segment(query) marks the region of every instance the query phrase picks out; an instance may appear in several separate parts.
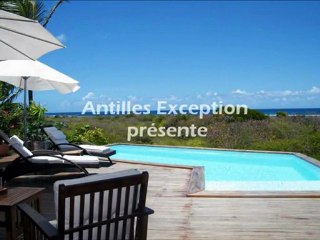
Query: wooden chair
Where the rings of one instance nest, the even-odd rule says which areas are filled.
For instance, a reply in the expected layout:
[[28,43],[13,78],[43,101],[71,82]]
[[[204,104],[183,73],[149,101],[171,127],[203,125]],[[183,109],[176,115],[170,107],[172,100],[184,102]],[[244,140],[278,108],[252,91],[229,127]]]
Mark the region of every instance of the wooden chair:
[[108,174],[98,174],[77,179],[57,181],[54,185],[54,193],[57,219],[56,223],[50,223],[37,212],[25,203],[18,204],[18,209],[21,211],[24,239],[29,240],[47,239],[51,240],[56,239],[80,239],[89,240],[127,239],[131,240],[136,239],[147,239],[147,232],[148,216],[154,212],[145,206],[148,180],[148,173],[132,169]]

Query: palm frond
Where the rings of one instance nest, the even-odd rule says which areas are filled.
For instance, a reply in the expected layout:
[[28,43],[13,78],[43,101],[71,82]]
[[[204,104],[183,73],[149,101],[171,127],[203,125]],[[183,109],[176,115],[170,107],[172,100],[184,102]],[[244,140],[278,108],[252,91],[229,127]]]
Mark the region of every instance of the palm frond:
[[1,0],[0,8],[3,10],[11,12],[19,15],[25,17],[35,20],[38,20],[41,24],[47,17],[47,13],[46,9],[45,2],[44,0]]
[[10,103],[14,101],[22,90],[19,88],[17,88],[14,86],[5,82],[0,82],[0,104],[6,103]]
[[50,20],[52,16],[58,7],[64,2],[68,2],[68,0],[57,0],[53,7],[51,9],[47,17],[42,24],[43,24],[44,27],[46,27],[46,26]]
[[12,0],[1,0],[0,3],[0,9],[3,10],[13,13],[18,14],[18,10],[17,8],[16,1]]

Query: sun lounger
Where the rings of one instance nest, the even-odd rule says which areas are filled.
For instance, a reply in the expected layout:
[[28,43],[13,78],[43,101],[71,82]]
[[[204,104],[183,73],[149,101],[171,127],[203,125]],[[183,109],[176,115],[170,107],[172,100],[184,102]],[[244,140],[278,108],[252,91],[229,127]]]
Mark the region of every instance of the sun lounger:
[[110,156],[116,154],[116,151],[111,149],[110,147],[104,146],[100,146],[88,144],[84,144],[78,145],[70,143],[67,141],[66,136],[63,132],[59,130],[55,127],[44,127],[43,130],[53,144],[55,149],[57,149],[61,151],[66,152],[74,150],[82,150],[84,154],[85,154],[102,157],[106,158],[111,162]]
[[3,181],[7,181],[15,177],[25,174],[44,170],[59,169],[63,170],[65,169],[76,168],[85,173],[85,175],[89,173],[84,169],[87,167],[94,168],[98,168],[101,166],[101,162],[98,157],[87,155],[80,156],[64,155],[61,152],[49,150],[44,150],[36,151],[32,152],[23,145],[23,141],[16,136],[8,137],[4,132],[0,130],[0,136],[19,156],[2,171],[0,175]]

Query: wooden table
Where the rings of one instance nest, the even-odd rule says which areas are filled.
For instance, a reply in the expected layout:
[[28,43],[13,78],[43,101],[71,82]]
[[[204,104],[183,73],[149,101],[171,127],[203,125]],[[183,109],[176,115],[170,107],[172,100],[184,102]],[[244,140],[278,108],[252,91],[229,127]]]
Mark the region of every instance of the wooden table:
[[18,231],[17,216],[17,212],[16,205],[24,201],[30,202],[38,211],[40,209],[39,194],[41,192],[45,189],[43,188],[19,187],[12,188],[8,188],[8,192],[0,195],[0,212],[3,212],[5,215],[5,221],[0,221],[0,227],[6,227],[6,240],[16,240]]

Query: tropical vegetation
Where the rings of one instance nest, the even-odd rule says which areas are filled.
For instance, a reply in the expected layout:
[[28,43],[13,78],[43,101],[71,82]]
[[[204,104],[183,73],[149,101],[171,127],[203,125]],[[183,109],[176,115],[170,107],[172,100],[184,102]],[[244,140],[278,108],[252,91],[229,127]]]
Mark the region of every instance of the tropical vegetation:
[[[196,116],[182,115],[173,116],[153,115],[137,116],[139,115],[115,116],[70,117],[55,116],[57,117],[47,117],[47,124],[54,125],[63,130],[71,141],[79,142],[83,140],[89,140],[94,143],[123,143],[127,142],[127,128],[130,126],[150,126],[154,122],[156,127],[185,126],[189,126],[193,124],[197,126],[204,126],[208,128],[208,133],[206,137],[150,137],[146,136],[133,138],[131,143],[157,144],[220,148],[262,150],[281,151],[300,152],[320,160],[320,117],[288,116],[268,117],[266,116],[260,120],[260,114],[253,111],[248,116],[240,118],[236,118],[227,115],[213,116],[205,116],[204,119],[200,119]],[[99,138],[99,142],[94,141]]]
[[[0,129],[4,131],[9,135],[16,134],[22,136],[22,106],[18,103],[14,103],[14,101],[22,90],[0,80]],[[48,7],[48,1],[40,0],[0,0],[0,9],[31,19],[36,20],[45,27],[47,25],[57,9],[65,0],[60,0],[54,1],[50,10]],[[28,136],[30,140],[39,140],[43,138],[43,135],[38,131],[39,127],[43,122],[46,109],[39,105],[33,102],[33,95],[32,91],[29,91],[29,106],[27,110],[28,114]]]

